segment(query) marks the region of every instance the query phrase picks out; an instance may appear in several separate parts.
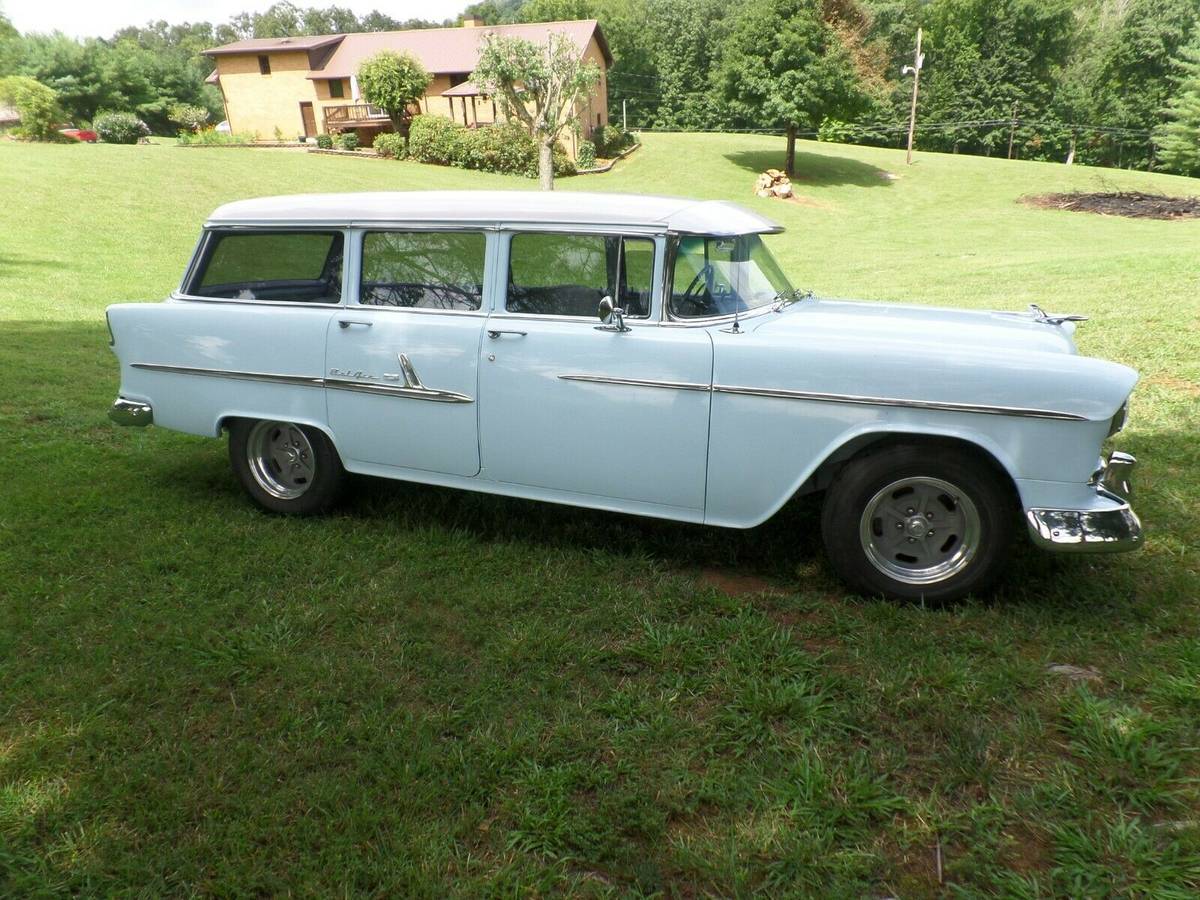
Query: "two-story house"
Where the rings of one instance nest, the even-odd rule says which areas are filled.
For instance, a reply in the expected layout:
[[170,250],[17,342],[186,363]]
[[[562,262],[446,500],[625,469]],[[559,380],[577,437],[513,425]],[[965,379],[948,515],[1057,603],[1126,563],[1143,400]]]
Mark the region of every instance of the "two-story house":
[[[597,63],[602,74],[593,92],[581,104],[578,111],[583,137],[607,122],[607,71],[613,59],[597,21],[587,20],[491,26],[467,18],[462,27],[242,40],[205,51],[216,63],[210,79],[220,90],[231,131],[256,134],[263,140],[272,140],[278,132],[287,139],[348,130],[357,131],[363,144],[370,144],[375,134],[392,129],[386,114],[364,102],[356,77],[360,63],[382,50],[409,52],[434,76],[419,104],[421,113],[444,115],[469,126],[492,124],[502,117],[494,99],[480,92],[470,80],[486,35],[493,33],[545,44],[553,32],[564,33],[578,49],[581,58]],[[565,142],[574,156],[574,136]]]

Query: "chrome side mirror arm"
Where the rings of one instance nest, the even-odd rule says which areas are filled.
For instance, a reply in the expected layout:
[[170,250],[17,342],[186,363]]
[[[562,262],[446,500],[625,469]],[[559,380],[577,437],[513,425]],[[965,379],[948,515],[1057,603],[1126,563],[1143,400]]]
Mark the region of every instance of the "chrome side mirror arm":
[[614,305],[611,296],[605,296],[599,301],[598,316],[604,324],[595,326],[596,330],[616,332],[627,332],[633,330],[624,323],[624,310]]

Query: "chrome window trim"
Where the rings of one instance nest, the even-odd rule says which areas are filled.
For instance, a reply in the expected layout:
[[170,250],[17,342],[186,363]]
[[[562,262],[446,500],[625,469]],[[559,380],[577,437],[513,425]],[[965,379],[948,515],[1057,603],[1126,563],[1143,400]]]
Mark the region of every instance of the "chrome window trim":
[[276,301],[205,297],[178,292],[174,292],[170,295],[170,299],[182,302],[190,302],[243,305],[248,306],[305,308],[334,310],[343,308],[347,305],[344,300],[337,304],[320,303],[301,301]]
[[[598,317],[584,316],[546,315],[531,313],[520,313],[504,311],[492,313],[488,318],[496,320],[531,321],[538,321],[587,324],[591,327],[600,321]],[[661,324],[648,318],[625,318],[626,325],[637,328],[648,327],[657,327]]]
[[[491,249],[495,228],[446,226],[442,227],[408,227],[403,224],[388,224],[382,227],[372,227],[355,224],[352,232],[356,249],[356,269],[353,282],[353,305],[362,309],[386,309],[400,312],[468,316],[488,316],[488,274],[491,261]],[[365,256],[365,239],[369,233],[453,233],[480,234],[485,238],[483,279],[479,307],[469,310],[460,310],[366,304],[361,302],[362,269]]]
[[325,388],[400,397],[446,403],[471,403],[475,400],[468,395],[452,391],[433,389],[422,386],[407,386],[383,384],[336,377],[303,376],[235,370],[229,370],[159,364],[133,363],[131,367],[136,369],[174,374],[221,378],[296,386]]
[[630,237],[651,242],[654,255],[650,288],[651,297],[649,310],[645,316],[624,316],[628,324],[656,324],[654,302],[654,275],[658,270],[662,250],[656,237],[661,231],[645,233],[623,228],[608,229],[592,226],[557,229],[542,227],[540,222],[537,227],[518,228],[512,229],[505,227],[502,234],[504,251],[501,260],[504,265],[497,265],[498,281],[502,286],[494,308],[496,315],[519,317],[543,321],[566,321],[587,322],[596,321],[596,316],[572,316],[511,312],[507,307],[511,268],[512,242],[517,233],[526,234],[537,234],[541,233]]
[[[281,306],[337,309],[346,306],[348,301],[348,290],[351,284],[357,284],[349,280],[352,232],[345,224],[322,226],[276,224],[272,225],[231,225],[206,223],[183,277],[178,288],[170,294],[170,299],[189,302],[212,302],[277,307]],[[186,289],[198,274],[196,269],[205,254],[214,234],[224,232],[252,233],[257,231],[274,232],[316,232],[341,233],[343,241],[343,252],[340,300],[337,304],[282,300],[276,301],[212,297],[189,294]]]

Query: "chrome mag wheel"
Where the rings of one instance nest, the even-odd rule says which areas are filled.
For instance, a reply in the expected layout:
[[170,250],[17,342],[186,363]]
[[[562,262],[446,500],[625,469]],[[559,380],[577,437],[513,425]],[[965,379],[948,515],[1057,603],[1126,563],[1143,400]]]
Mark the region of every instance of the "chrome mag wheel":
[[864,553],[875,568],[890,578],[909,585],[925,585],[940,582],[955,576],[969,565],[979,549],[981,530],[980,515],[973,501],[959,488],[949,482],[934,477],[910,476],[893,481],[877,492],[865,506],[860,522],[859,533]]
[[316,461],[313,449],[307,437],[298,425],[284,422],[260,421],[253,425],[246,442],[246,458],[250,472],[256,483],[271,496],[283,500],[293,500],[303,495],[312,484],[316,476]]

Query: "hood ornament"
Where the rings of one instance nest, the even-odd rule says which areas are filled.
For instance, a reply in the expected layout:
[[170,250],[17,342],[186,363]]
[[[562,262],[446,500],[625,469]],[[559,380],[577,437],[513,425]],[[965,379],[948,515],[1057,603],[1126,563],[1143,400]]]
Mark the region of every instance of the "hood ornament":
[[1065,322],[1080,322],[1089,320],[1087,316],[1072,314],[1054,314],[1045,312],[1042,308],[1035,303],[1029,304],[1029,311],[1033,316],[1033,320],[1040,323],[1055,325],[1059,325]]

